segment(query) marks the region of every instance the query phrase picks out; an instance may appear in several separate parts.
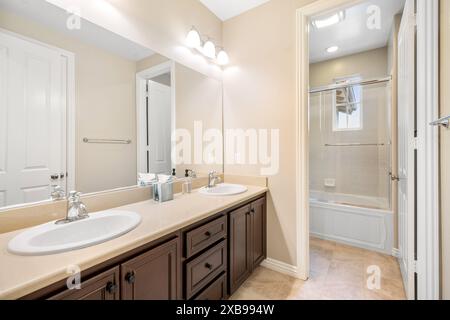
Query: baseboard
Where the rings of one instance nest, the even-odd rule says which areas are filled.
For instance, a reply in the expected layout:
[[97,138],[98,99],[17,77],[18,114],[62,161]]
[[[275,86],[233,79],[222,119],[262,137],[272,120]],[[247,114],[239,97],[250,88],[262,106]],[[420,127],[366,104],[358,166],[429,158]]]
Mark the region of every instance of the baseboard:
[[392,251],[392,256],[393,256],[398,259],[400,258],[401,254],[399,249],[395,248],[393,248]]
[[268,258],[262,262],[261,265],[262,266],[271,270],[290,276],[295,278],[299,278],[297,267],[294,266],[280,261]]

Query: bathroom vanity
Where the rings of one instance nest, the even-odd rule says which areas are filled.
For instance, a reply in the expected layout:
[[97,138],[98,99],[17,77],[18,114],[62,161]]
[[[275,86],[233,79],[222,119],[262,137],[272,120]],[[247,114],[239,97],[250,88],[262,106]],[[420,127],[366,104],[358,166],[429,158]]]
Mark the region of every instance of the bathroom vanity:
[[[244,194],[228,197],[208,197],[197,191],[190,195],[177,195],[174,201],[163,204],[148,201],[126,206],[121,209],[137,212],[143,216],[142,222],[136,229],[121,237],[93,247],[53,255],[29,257],[17,256],[7,252],[2,254],[3,268],[13,267],[16,262],[18,271],[17,284],[10,279],[9,284],[18,286],[6,294],[5,288],[0,288],[0,297],[4,298],[68,300],[216,300],[226,299],[237,290],[253,271],[266,257],[266,188],[253,186],[249,186],[249,190]],[[81,267],[81,290],[68,290],[67,283],[70,276],[67,272],[68,263]],[[0,239],[1,244],[18,233],[14,232]],[[37,269],[26,271],[26,264],[36,265]]]

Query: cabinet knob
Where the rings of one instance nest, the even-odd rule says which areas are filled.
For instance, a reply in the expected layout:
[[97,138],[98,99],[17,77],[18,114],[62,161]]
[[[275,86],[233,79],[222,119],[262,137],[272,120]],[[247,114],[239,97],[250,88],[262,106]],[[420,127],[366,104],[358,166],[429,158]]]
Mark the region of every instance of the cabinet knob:
[[130,272],[125,276],[125,280],[130,284],[134,284],[136,279],[135,277],[135,273],[134,272]]
[[210,270],[212,270],[213,266],[211,264],[207,263],[205,264],[205,268],[206,268]]
[[208,232],[205,232],[205,236],[207,237],[211,237],[211,235],[212,235],[210,231],[206,231]]
[[117,285],[112,282],[108,282],[107,286],[106,287],[106,291],[110,294],[115,294],[117,289]]
[[251,210],[251,213],[255,213],[255,209],[253,207]]

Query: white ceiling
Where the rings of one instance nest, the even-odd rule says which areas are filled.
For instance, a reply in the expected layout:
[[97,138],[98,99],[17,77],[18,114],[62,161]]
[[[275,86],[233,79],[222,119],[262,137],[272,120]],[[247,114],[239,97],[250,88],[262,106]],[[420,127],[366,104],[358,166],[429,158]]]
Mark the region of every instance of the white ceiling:
[[[346,16],[345,20],[335,25],[320,29],[310,26],[310,61],[313,63],[332,59],[374,49],[385,47],[388,42],[395,15],[401,12],[404,6],[405,0],[370,0],[359,5],[352,7],[346,9]],[[375,5],[380,7],[381,11],[381,29],[371,30],[367,27],[367,21],[369,16],[367,10],[370,5]],[[332,46],[339,46],[339,50],[334,53],[329,53],[325,50]],[[324,17],[330,16],[330,13]]]
[[115,54],[129,60],[138,61],[155,54],[153,51],[107,30],[86,20],[81,20],[81,30],[69,30],[66,26],[68,15],[66,11],[43,0],[0,0],[0,10],[5,10],[33,21],[55,31],[78,39],[84,42]]
[[202,3],[211,11],[218,17],[223,21],[225,21],[241,14],[245,12],[261,5],[271,0],[198,0]]

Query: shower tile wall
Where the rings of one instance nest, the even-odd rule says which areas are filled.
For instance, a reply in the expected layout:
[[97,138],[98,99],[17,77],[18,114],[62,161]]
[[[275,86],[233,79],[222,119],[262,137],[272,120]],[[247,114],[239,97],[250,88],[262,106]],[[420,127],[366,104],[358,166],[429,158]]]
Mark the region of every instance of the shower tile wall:
[[[383,84],[363,87],[362,110],[363,129],[354,131],[333,131],[333,96],[332,91],[310,95],[310,186],[312,191],[368,197],[380,200],[384,208],[389,206],[390,183],[388,174],[390,169],[390,144],[388,110],[390,103],[389,85]],[[357,74],[364,79],[386,76],[387,64],[387,49],[374,50],[360,54],[319,63],[311,66],[311,87],[321,86],[331,84],[335,78]],[[338,144],[340,143],[382,143],[386,146],[325,147],[325,144]],[[336,187],[325,187],[325,179],[336,179]]]

